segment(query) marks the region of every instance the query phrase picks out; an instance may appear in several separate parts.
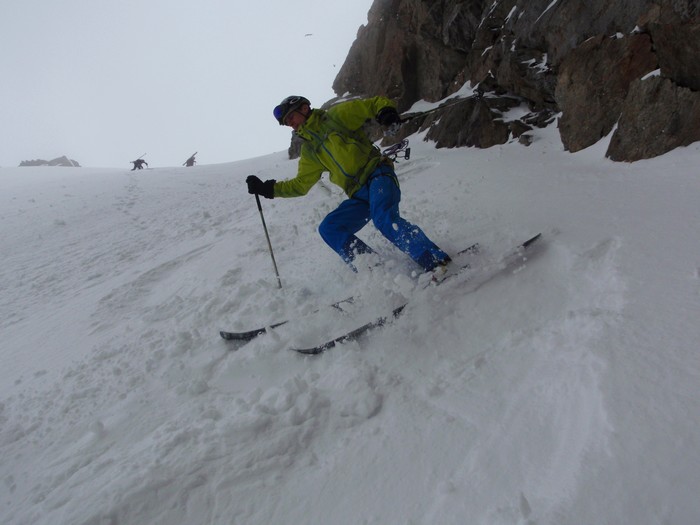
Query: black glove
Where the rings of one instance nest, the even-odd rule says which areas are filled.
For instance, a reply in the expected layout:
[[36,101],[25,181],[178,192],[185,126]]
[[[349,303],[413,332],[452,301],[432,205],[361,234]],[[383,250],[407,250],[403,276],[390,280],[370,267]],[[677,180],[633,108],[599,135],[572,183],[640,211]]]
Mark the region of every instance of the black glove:
[[248,187],[248,193],[261,195],[266,198],[270,199],[274,199],[274,185],[277,180],[271,179],[264,182],[256,176],[251,175],[246,178],[246,182]]
[[397,110],[392,107],[388,106],[381,109],[378,113],[376,117],[377,122],[381,125],[388,127],[393,125],[401,123],[401,120]]

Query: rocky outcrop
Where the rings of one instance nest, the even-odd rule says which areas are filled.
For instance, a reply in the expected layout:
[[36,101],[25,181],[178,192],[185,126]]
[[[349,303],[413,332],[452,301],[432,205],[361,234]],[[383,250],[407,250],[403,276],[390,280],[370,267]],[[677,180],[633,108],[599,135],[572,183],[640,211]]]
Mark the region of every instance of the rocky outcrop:
[[[442,8],[436,9],[432,2],[417,0],[376,0],[368,14],[368,24],[360,28],[356,39],[333,85],[336,94],[382,94],[397,101],[402,112],[417,100],[438,101],[460,87],[455,80],[464,66],[470,48],[459,45],[462,39],[468,40],[480,20],[480,8],[470,17],[460,9],[455,12],[444,13]],[[451,19],[453,23],[446,23],[445,16]],[[465,32],[470,35],[462,37]]]
[[[494,119],[488,104],[483,98],[474,99],[472,98],[455,105],[446,110],[443,115],[433,114],[428,122],[429,130],[425,138],[435,141],[438,148],[443,147],[475,146],[482,148],[486,148],[507,142],[509,134],[508,126],[503,122]],[[432,122],[439,119],[441,125],[431,126]]]
[[[368,24],[362,27],[332,87],[338,95],[386,95],[396,100],[402,113],[419,100],[440,101],[469,83],[477,89],[469,102],[450,105],[405,126],[406,130],[430,129],[426,137],[441,147],[470,146],[487,147],[523,136],[528,127],[548,124],[558,114],[558,127],[564,148],[572,152],[588,147],[614,131],[609,153],[610,159],[631,161],[655,155],[699,139],[685,117],[693,116],[700,85],[700,0],[375,0],[368,16]],[[528,120],[509,120],[501,105],[514,102],[528,107]],[[662,112],[652,124],[645,103]]]
[[77,161],[70,159],[64,156],[48,161],[41,159],[32,160],[28,161],[22,161],[19,166],[21,167],[30,166],[53,166],[76,167],[80,167],[80,165]]
[[656,56],[653,51],[651,39],[648,34],[636,34],[625,38],[598,36],[590,39],[571,51],[564,59],[559,69],[558,82],[555,94],[562,115],[559,121],[559,130],[565,149],[574,152],[587,148],[611,132],[618,120],[628,93],[630,84],[658,67]]
[[[618,125],[606,155],[613,160],[624,161],[633,161],[660,155],[680,146],[685,146],[700,139],[700,64],[697,59],[700,48],[700,32],[699,1],[693,2],[674,2],[676,10],[655,8],[650,10],[642,24],[643,30],[648,32],[658,63],[658,76],[641,77],[630,84],[621,112]],[[692,13],[694,18],[686,20],[687,15]]]
[[653,38],[654,46],[661,68],[661,75],[672,80],[675,84],[696,91],[700,91],[700,64],[698,60],[700,56],[700,21],[693,23],[667,24],[654,23],[650,25],[649,31]]
[[658,156],[680,146],[686,146],[696,141],[700,141],[700,93],[679,86],[669,79],[658,77],[653,77],[642,80],[636,80],[632,84],[623,106],[617,129],[613,136],[606,155],[614,161],[633,161]]

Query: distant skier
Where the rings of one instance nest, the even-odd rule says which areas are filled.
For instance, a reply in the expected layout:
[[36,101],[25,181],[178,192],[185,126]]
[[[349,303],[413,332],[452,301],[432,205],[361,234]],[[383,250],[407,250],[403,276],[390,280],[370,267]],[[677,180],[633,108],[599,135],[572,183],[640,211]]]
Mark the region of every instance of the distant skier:
[[186,160],[183,164],[183,166],[191,167],[195,165],[196,163],[195,157],[196,153],[195,153]]
[[397,127],[401,120],[393,102],[383,97],[347,101],[325,110],[311,108],[309,100],[299,96],[289,96],[274,108],[273,114],[279,124],[291,127],[303,141],[296,178],[278,182],[273,179],[264,182],[253,174],[246,179],[249,193],[261,195],[269,199],[276,197],[296,197],[306,195],[324,172],[330,172],[330,180],[344,190],[348,198],[325,217],[319,226],[319,232],[323,239],[347,263],[355,270],[353,262],[357,255],[371,253],[372,249],[355,235],[371,220],[385,237],[427,271],[444,272],[451,258],[430,240],[421,229],[402,218],[399,212],[401,193],[398,180],[390,160],[383,157],[361,128],[366,120],[375,118],[382,126]]
[[148,163],[143,159],[140,158],[134,161],[131,161],[134,166],[131,171],[133,171],[137,169],[141,170],[142,169],[144,164],[148,167]]

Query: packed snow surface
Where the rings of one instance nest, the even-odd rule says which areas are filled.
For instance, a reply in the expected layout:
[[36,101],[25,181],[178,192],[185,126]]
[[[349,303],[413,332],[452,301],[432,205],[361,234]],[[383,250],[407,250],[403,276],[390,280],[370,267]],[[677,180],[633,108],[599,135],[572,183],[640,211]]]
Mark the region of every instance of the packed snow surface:
[[[281,153],[229,164],[136,171],[83,168],[0,168],[1,263],[0,268],[0,521],[7,525],[393,524],[460,525],[700,524],[700,145],[696,143],[655,159],[628,164],[604,160],[606,141],[575,155],[563,151],[554,128],[538,131],[528,149],[516,142],[488,149],[440,150],[412,135],[412,159],[397,163],[403,214],[452,255],[475,241],[483,248],[478,261],[495,262],[516,244],[541,231],[544,237],[521,262],[478,288],[466,273],[439,287],[420,287],[417,267],[368,226],[360,234],[378,253],[354,275],[318,237],[317,223],[344,198],[329,182],[321,182],[304,198],[261,201],[282,284],[278,287],[259,212],[243,181],[250,174],[278,180],[295,176],[296,164]],[[365,336],[315,357],[300,356],[291,347],[317,344],[384,313],[407,298],[411,301],[401,317]],[[248,330],[289,318],[294,321],[244,345],[221,340],[219,330]],[[358,298],[345,314],[324,306],[352,294]]]

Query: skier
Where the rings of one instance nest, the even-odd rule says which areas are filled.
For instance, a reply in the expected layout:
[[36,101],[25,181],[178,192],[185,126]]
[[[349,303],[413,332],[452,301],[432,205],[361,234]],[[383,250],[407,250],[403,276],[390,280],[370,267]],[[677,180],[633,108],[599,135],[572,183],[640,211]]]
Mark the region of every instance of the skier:
[[134,161],[131,161],[134,166],[131,171],[133,171],[137,169],[143,169],[143,167],[144,163],[148,168],[148,163],[144,160],[140,158]]
[[191,167],[195,165],[196,164],[195,155],[197,154],[194,154],[188,158],[183,164],[183,166]]
[[428,272],[443,273],[451,258],[427,237],[421,229],[402,218],[399,212],[401,193],[398,180],[390,160],[383,157],[361,128],[366,120],[374,118],[380,125],[397,127],[401,121],[393,101],[383,97],[346,101],[326,110],[312,109],[309,100],[300,96],[289,96],[274,108],[273,114],[279,124],[291,127],[303,141],[296,178],[278,182],[273,179],[264,182],[255,175],[247,177],[248,192],[270,199],[277,197],[296,197],[305,195],[320,178],[323,172],[329,172],[331,181],[343,189],[348,198],[324,218],[319,227],[320,236],[355,271],[354,261],[357,255],[373,253],[372,249],[355,235],[371,220],[384,236]]

